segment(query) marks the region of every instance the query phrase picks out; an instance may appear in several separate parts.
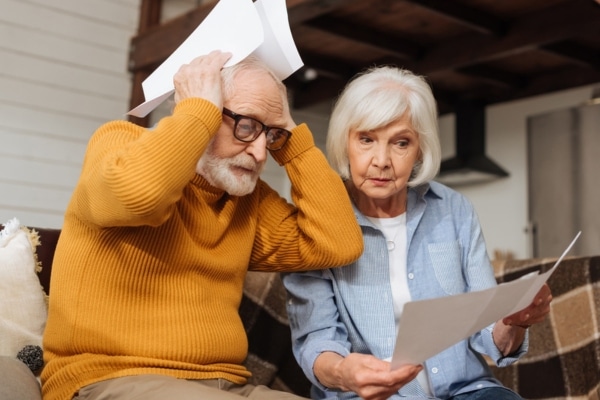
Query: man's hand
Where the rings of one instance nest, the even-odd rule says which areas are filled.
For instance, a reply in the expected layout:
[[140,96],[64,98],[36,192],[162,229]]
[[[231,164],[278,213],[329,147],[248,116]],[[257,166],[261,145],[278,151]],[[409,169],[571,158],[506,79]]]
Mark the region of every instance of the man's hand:
[[214,104],[220,109],[222,109],[223,103],[222,89],[221,70],[231,56],[231,53],[226,53],[215,50],[208,54],[196,58],[188,64],[182,65],[174,77],[175,96],[174,99],[176,103],[184,99],[194,97],[206,99]]
[[383,361],[371,355],[352,353],[345,358],[335,353],[327,352],[321,354],[317,359],[314,366],[315,374],[321,383],[328,387],[357,393],[364,400],[383,400],[387,399],[397,392],[403,386],[414,379],[422,369],[422,365],[408,365],[392,371],[389,362]]

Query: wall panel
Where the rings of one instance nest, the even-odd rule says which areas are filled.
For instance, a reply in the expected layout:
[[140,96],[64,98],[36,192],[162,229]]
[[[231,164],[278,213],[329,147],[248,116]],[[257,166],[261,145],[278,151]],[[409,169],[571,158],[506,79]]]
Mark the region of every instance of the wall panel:
[[127,118],[131,85],[127,64],[129,43],[137,28],[139,0],[0,0],[0,128],[0,223],[17,216],[24,224],[49,227],[61,227],[64,212],[78,178],[87,142],[98,126],[109,120]]

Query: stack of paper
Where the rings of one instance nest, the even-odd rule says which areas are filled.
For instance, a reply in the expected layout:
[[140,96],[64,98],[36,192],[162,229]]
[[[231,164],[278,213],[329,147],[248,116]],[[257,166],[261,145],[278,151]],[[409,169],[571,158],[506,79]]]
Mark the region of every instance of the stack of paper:
[[530,305],[536,295],[564,257],[570,250],[581,233],[579,232],[551,269],[544,273],[534,272],[516,280],[485,290],[433,299],[410,302],[404,306],[399,325],[395,348],[391,363],[392,370],[407,364],[420,364],[447,348],[479,331],[489,325]]
[[219,50],[232,53],[232,56],[225,66],[234,65],[251,54],[258,56],[283,80],[300,68],[303,64],[291,35],[287,13],[286,2],[281,0],[220,0],[210,13],[192,33],[142,84],[144,95],[146,101],[132,110],[127,114],[139,117],[144,117],[164,101],[174,92],[173,77],[182,65],[189,63],[198,56],[207,54],[214,50]]

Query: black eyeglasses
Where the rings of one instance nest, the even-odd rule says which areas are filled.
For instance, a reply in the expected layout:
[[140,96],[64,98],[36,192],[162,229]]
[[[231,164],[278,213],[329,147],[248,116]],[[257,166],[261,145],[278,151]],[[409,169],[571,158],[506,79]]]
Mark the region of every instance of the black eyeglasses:
[[251,142],[257,139],[263,131],[266,133],[267,142],[266,147],[270,150],[278,150],[282,148],[291,136],[293,134],[286,129],[274,127],[270,127],[253,118],[238,114],[226,108],[223,108],[223,114],[233,119],[235,121],[233,132],[235,138],[243,142]]

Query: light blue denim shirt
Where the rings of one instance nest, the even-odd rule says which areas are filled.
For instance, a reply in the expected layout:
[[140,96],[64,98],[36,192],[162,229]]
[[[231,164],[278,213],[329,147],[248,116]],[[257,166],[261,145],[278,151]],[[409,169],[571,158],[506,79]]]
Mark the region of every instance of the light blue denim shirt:
[[[396,332],[389,271],[388,253],[384,236],[371,222],[355,209],[357,219],[362,228],[365,247],[363,255],[354,263],[338,268],[297,273],[282,274],[284,284],[288,292],[287,308],[292,332],[294,353],[305,374],[313,384],[312,395],[313,399],[358,399],[356,393],[330,390],[320,384],[313,374],[313,364],[320,352],[331,351],[346,357],[350,352],[371,354],[380,359],[391,358],[394,349]],[[434,298],[485,289],[496,284],[478,219],[472,204],[461,194],[439,183],[432,182],[409,190],[407,210],[407,278],[412,300]],[[493,376],[481,354],[486,354],[499,366],[509,365],[526,353],[528,346],[528,336],[518,352],[504,358],[493,342],[492,325],[427,360],[425,366],[434,395],[440,399],[481,388],[502,385]],[[413,380],[402,388],[392,399],[422,399],[427,397],[417,381]]]

